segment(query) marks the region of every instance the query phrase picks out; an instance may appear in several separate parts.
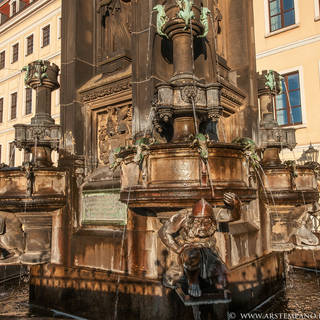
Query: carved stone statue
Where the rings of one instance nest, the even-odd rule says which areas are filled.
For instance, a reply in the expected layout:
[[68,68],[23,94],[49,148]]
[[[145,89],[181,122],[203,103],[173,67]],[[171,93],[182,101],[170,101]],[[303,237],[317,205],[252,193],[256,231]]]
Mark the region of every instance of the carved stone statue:
[[5,263],[18,263],[20,257],[24,250],[25,244],[24,233],[22,229],[22,225],[19,219],[15,215],[14,213],[0,212],[0,264]]
[[97,10],[101,17],[101,24],[103,28],[102,45],[102,52],[103,58],[109,58],[115,56],[123,51],[130,50],[131,46],[131,38],[130,34],[131,24],[131,9],[130,4],[131,0],[102,0],[98,3]]
[[[173,286],[180,280],[183,273],[187,281],[188,295],[199,298],[202,294],[201,284],[204,280],[212,289],[224,289],[227,284],[226,274],[227,270],[219,255],[216,245],[216,241],[214,235],[217,229],[217,218],[221,217],[222,208],[212,208],[209,203],[202,199],[194,205],[192,212],[187,212],[183,210],[171,217],[162,227],[159,231],[159,235],[163,243],[170,249],[179,255],[179,266],[173,266],[173,270],[168,270],[165,281],[168,285]],[[226,193],[224,196],[225,208],[230,221],[240,219],[240,213],[241,203],[233,193]]]
[[293,235],[295,237],[295,241],[297,245],[300,245],[315,246],[319,244],[319,240],[317,236],[312,232],[313,224],[311,218],[313,214],[313,212],[309,212],[307,209],[303,214],[298,220],[299,227],[298,227],[294,230]]

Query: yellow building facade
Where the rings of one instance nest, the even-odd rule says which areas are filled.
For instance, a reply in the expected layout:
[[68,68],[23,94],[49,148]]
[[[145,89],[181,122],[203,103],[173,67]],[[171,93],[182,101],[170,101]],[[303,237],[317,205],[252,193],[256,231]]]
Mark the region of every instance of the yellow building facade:
[[278,71],[284,77],[283,88],[288,92],[276,97],[276,110],[275,115],[279,124],[285,127],[293,126],[296,130],[297,146],[293,153],[285,150],[282,153],[283,158],[297,160],[308,147],[311,142],[316,149],[320,150],[320,18],[320,0],[253,0],[254,8],[254,14],[257,68],[258,72],[266,69]]
[[[8,164],[12,166],[19,166],[24,160],[24,156],[23,151],[15,150],[12,142],[14,141],[14,130],[13,125],[17,123],[30,123],[32,116],[34,115],[36,94],[34,90],[26,88],[24,81],[25,72],[21,71],[24,66],[33,61],[38,59],[47,60],[56,64],[60,67],[61,62],[61,0],[5,0],[0,2],[0,145],[1,151],[0,158],[0,162]],[[56,122],[59,123],[60,113],[60,94],[58,89],[52,93],[52,102],[51,113]]]

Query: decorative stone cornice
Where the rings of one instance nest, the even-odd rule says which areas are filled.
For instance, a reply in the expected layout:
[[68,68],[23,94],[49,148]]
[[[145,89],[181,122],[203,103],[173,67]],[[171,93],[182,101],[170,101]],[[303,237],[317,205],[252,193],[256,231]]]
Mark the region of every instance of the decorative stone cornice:
[[84,91],[80,92],[81,100],[83,102],[89,102],[95,100],[123,91],[130,90],[131,88],[131,78],[124,78],[126,79],[122,79],[115,82],[105,84],[102,86]]
[[224,81],[221,78],[219,82],[223,85],[220,92],[221,96],[221,104],[224,108],[224,111],[230,114],[232,114],[236,112],[236,110],[242,106],[246,97],[245,93],[243,92],[238,88],[232,85],[228,82]]

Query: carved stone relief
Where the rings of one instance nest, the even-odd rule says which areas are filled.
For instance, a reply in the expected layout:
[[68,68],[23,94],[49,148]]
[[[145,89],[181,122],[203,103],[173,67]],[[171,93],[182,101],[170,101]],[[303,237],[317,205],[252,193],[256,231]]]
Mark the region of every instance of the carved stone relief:
[[97,115],[97,134],[98,154],[99,162],[106,165],[109,164],[109,160],[112,150],[120,146],[126,146],[131,144],[132,138],[132,105],[130,104],[114,107],[109,107],[105,110]]
[[97,5],[97,11],[100,16],[101,20],[101,25],[102,29],[101,36],[101,51],[102,55],[101,60],[108,58],[113,57],[125,51],[129,51],[131,47],[131,0],[100,0]]

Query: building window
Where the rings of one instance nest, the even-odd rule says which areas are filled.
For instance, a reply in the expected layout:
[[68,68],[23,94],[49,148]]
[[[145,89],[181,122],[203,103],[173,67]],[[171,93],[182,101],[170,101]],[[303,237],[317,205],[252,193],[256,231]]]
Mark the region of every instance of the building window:
[[15,165],[15,147],[14,142],[10,142],[9,145],[9,165],[10,167],[14,167]]
[[282,86],[282,93],[276,96],[276,117],[279,125],[283,126],[287,125],[291,125],[302,124],[301,96],[300,86],[299,71],[283,75]]
[[315,21],[316,21],[320,20],[320,0],[314,0],[315,14]]
[[16,1],[13,1],[11,4],[11,16],[15,15],[17,11],[17,5]]
[[60,17],[58,17],[58,26],[57,27],[58,31],[57,29],[58,33],[57,31],[58,37],[59,40],[61,37],[61,32],[62,22],[62,18]]
[[0,54],[0,69],[6,68],[5,67],[5,51],[2,51]]
[[19,45],[18,43],[12,46],[12,63],[16,62],[17,60],[18,62],[19,49]]
[[30,88],[26,88],[26,92],[25,109],[25,113],[26,115],[31,114],[32,110],[32,89]]
[[4,122],[3,121],[3,111],[4,99],[2,98],[0,98],[0,123]]
[[50,25],[47,26],[42,29],[42,47],[44,47],[48,45],[49,45],[50,41]]
[[285,27],[295,24],[295,17],[294,0],[268,0],[269,10],[269,16],[270,32],[272,32]]
[[27,37],[27,41],[26,45],[27,47],[26,51],[26,55],[29,55],[33,53],[33,35],[31,35]]
[[11,120],[15,119],[17,114],[17,92],[16,92],[12,94],[11,95]]

